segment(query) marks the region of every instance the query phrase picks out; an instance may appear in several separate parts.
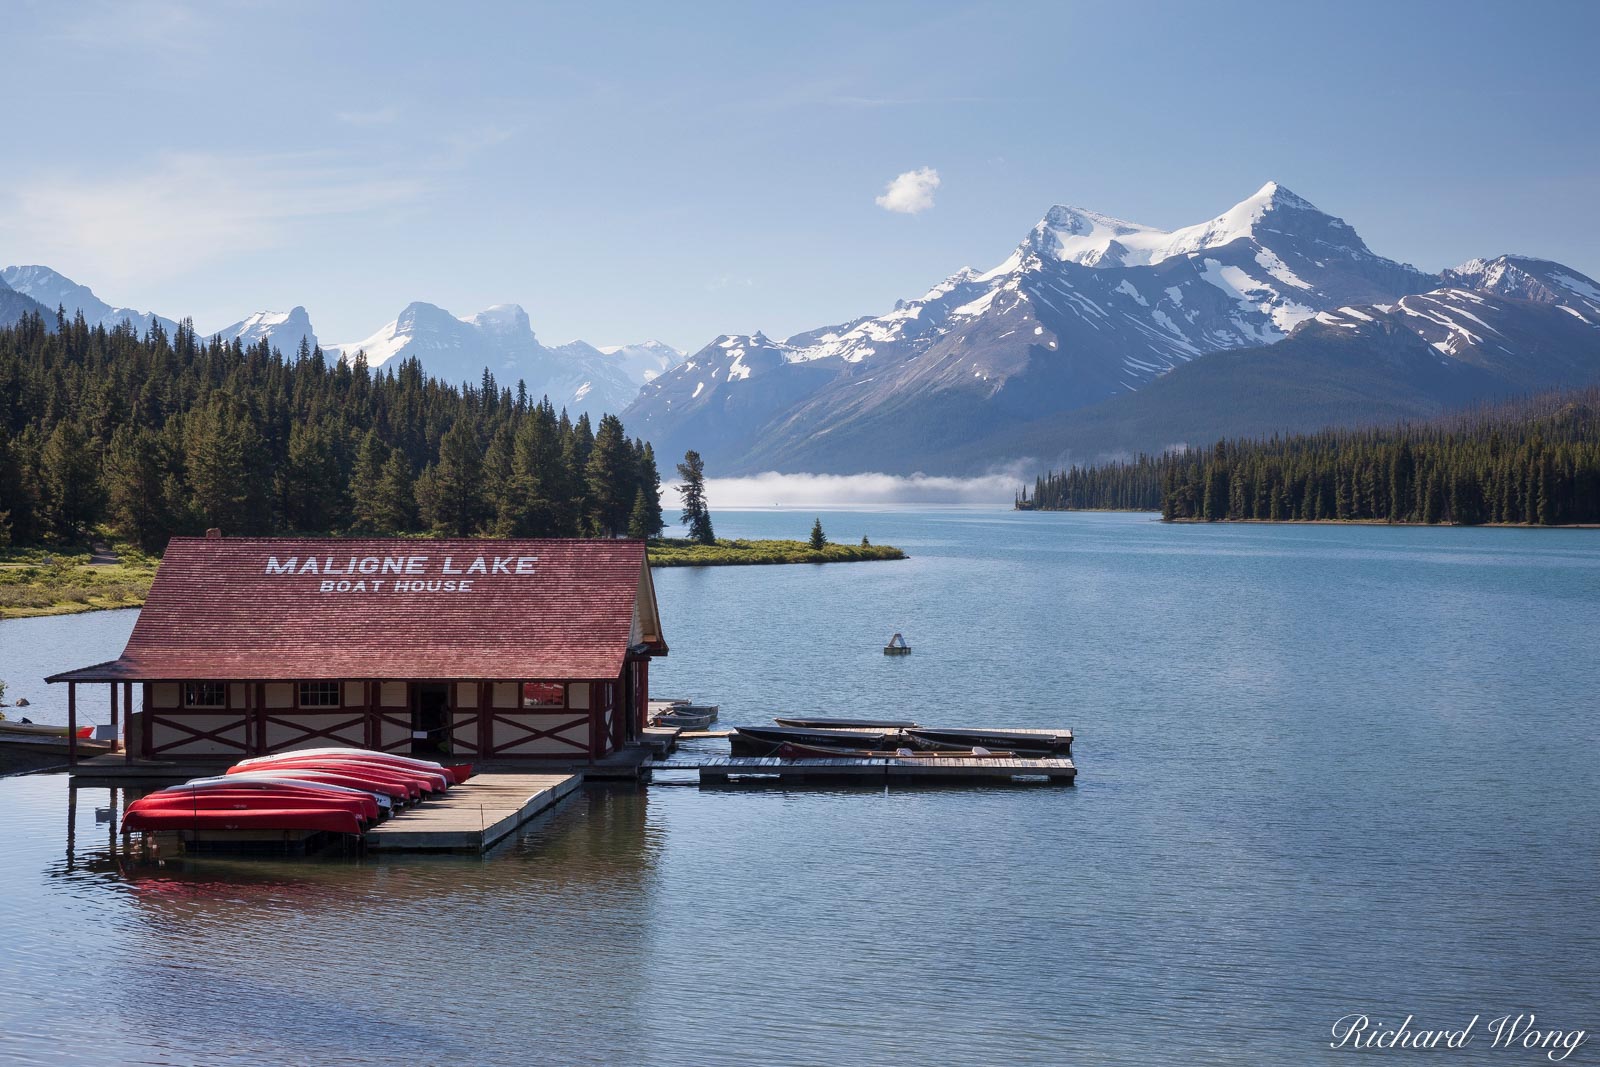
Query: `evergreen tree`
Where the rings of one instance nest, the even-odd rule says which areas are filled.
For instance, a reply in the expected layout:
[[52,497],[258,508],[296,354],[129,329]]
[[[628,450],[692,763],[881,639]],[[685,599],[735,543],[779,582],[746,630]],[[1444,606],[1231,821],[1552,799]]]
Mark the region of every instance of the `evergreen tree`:
[[681,523],[689,528],[689,538],[704,545],[714,545],[715,541],[711,519],[705,502],[704,479],[704,463],[698,452],[690,450],[685,453],[684,461],[676,466],[682,483],[677,490],[682,500]]
[[387,533],[397,533],[416,529],[416,507],[413,473],[409,463],[398,450],[393,450],[385,461],[377,486],[369,517],[375,531]]
[[114,431],[103,462],[103,477],[108,497],[108,517],[114,530],[135,543],[145,552],[155,553],[163,552],[173,521],[166,506],[167,463],[163,438],[150,431],[123,424]]
[[586,496],[589,503],[591,523],[595,531],[605,536],[615,536],[628,528],[630,511],[636,496],[637,471],[630,445],[625,436],[621,422],[615,415],[602,416],[599,429],[592,444],[586,466]]
[[426,471],[429,481],[426,494],[419,480],[417,495],[424,521],[435,531],[448,536],[465,537],[476,533],[486,513],[483,480],[483,456],[476,436],[466,421],[459,421],[441,438],[438,463]]
[[98,516],[98,462],[89,441],[74,421],[62,421],[56,425],[45,444],[40,456],[48,521],[57,538],[65,543],[75,540],[84,526]]
[[820,551],[828,545],[819,516],[814,521],[808,540],[809,546],[812,550]]
[[652,521],[650,508],[648,507],[645,488],[641,487],[636,490],[634,503],[630,513],[627,532],[630,538],[641,539],[647,539],[653,536],[650,527]]

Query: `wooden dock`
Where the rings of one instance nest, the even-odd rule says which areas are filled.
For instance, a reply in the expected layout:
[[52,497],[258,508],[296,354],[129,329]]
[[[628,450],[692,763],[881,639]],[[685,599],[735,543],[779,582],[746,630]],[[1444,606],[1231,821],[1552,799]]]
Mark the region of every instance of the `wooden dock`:
[[578,774],[481,774],[439,796],[400,813],[364,834],[365,847],[377,851],[420,851],[483,852],[578,788],[585,776]]
[[1006,782],[1018,780],[1038,780],[1058,784],[1073,784],[1077,769],[1070,758],[1025,759],[1021,758],[878,758],[786,759],[775,757],[713,757],[698,760],[684,759],[657,761],[647,766],[650,771],[698,771],[702,783],[725,782],[736,779],[773,779],[781,781],[848,780],[859,782]]

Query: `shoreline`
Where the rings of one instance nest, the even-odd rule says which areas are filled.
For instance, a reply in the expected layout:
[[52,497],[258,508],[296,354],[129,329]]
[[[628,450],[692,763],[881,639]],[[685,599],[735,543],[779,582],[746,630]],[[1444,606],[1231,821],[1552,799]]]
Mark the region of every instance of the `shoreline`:
[[1161,519],[1159,510],[1138,509],[1038,508],[1012,508],[1014,512],[1049,514],[1135,514],[1155,516],[1162,523],[1172,525],[1306,525],[1329,526],[1375,526],[1466,529],[1475,528],[1545,530],[1600,529],[1600,523],[1535,524],[1521,523],[1496,523],[1490,522],[1471,524],[1447,523],[1393,522],[1383,519],[1279,519],[1221,519],[1185,518]]
[[[154,569],[133,571],[123,567],[112,588],[103,593],[95,591],[104,568],[100,565],[80,565],[71,574],[49,573],[37,566],[25,581],[13,581],[3,588],[17,595],[21,603],[0,602],[0,622],[16,619],[39,618],[142,607],[154,577]],[[802,541],[721,539],[713,546],[697,545],[677,538],[652,543],[647,551],[651,568],[743,566],[773,566],[873,562],[909,559],[901,549],[886,545],[829,544],[819,551]],[[25,565],[10,565],[9,569],[23,570]]]

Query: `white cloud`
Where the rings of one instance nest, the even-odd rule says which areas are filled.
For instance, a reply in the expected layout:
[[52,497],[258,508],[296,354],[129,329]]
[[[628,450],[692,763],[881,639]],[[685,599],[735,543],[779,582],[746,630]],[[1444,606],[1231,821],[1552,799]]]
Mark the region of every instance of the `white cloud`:
[[92,175],[39,173],[12,179],[8,192],[0,192],[0,241],[17,255],[52,263],[66,263],[99,283],[175,275],[233,255],[281,246],[305,235],[309,227],[328,218],[373,212],[413,200],[424,191],[421,181],[375,175],[371,168],[342,162],[321,154],[226,154],[189,152],[162,155],[141,171],[126,169]]
[[884,194],[875,198],[875,203],[886,210],[897,213],[916,214],[934,207],[934,194],[941,184],[941,180],[936,170],[930,167],[923,167],[916,170],[904,172],[886,185]]

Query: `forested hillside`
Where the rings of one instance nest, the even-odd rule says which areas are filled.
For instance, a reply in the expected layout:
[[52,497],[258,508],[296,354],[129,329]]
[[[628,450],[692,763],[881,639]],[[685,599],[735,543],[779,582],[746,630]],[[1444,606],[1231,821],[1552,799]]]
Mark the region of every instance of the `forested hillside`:
[[1334,430],[1260,440],[1220,441],[1211,447],[1044,475],[1016,501],[1020,509],[1159,509],[1166,519],[1305,521],[1328,520],[1471,524],[1494,523],[1546,525],[1600,522],[1600,388],[1551,394],[1425,422],[1380,429]]
[[594,429],[584,415],[575,422],[523,387],[503,387],[486,371],[480,387],[457,389],[426,377],[414,359],[373,373],[362,360],[330,363],[318,349],[284,359],[267,346],[201,340],[187,322],[170,335],[158,324],[142,337],[127,325],[114,329],[31,315],[0,331],[0,540],[20,544],[71,544],[100,522],[149,551],[159,551],[171,535],[220,527],[226,534],[365,533],[550,536],[622,533],[651,537],[662,529],[657,466],[649,443],[628,438],[618,417],[605,414]]

